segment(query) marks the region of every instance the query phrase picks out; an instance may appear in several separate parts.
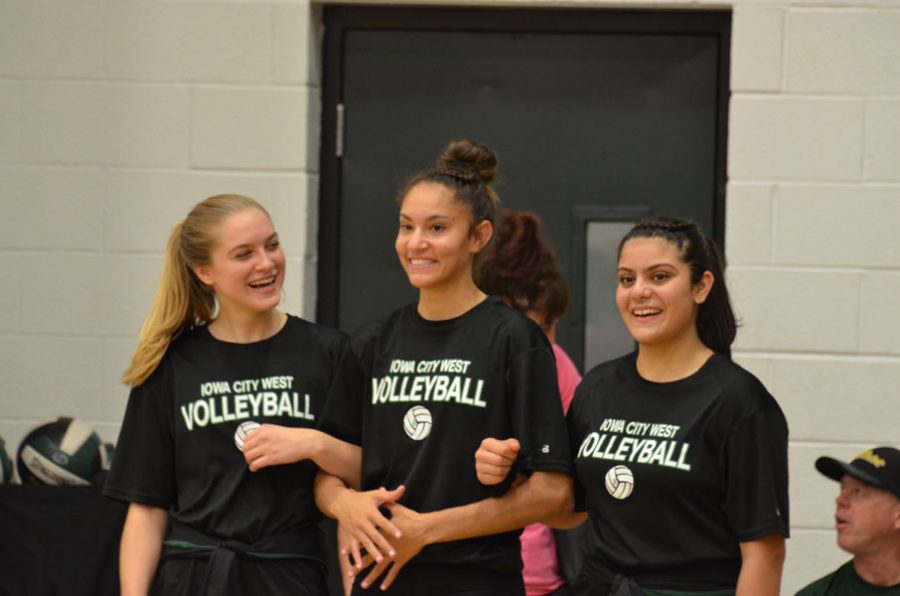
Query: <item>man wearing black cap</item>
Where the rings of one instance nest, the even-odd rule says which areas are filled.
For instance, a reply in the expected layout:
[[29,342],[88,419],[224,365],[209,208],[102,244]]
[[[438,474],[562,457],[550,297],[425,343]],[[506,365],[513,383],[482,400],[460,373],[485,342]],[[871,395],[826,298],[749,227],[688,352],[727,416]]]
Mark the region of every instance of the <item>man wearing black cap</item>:
[[829,457],[820,457],[816,462],[816,468],[824,475],[841,483],[840,492],[836,500],[836,518],[837,543],[844,550],[854,555],[853,559],[831,574],[814,582],[799,592],[796,596],[845,595],[886,595],[900,596],[900,451],[890,447],[879,447],[862,452],[849,465]]

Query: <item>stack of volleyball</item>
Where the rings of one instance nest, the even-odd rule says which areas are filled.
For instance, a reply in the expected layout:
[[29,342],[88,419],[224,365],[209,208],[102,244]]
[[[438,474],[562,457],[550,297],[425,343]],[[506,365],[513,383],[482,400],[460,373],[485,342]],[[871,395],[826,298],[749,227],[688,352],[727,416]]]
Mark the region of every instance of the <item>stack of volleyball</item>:
[[103,470],[107,468],[110,451],[102,442],[99,436],[89,425],[77,419],[68,417],[61,417],[54,421],[38,426],[25,437],[19,447],[17,458],[17,467],[22,484],[68,485],[83,486],[100,480]]

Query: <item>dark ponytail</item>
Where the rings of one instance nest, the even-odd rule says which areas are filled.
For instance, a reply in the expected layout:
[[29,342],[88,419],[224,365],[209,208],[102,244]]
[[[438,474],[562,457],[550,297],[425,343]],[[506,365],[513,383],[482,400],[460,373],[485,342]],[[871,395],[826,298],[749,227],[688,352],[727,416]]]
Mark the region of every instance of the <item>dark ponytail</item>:
[[724,259],[717,245],[692,221],[661,217],[641,220],[628,232],[619,244],[618,253],[619,257],[625,243],[632,238],[663,238],[676,246],[683,262],[689,266],[692,284],[698,283],[706,270],[715,278],[712,288],[705,302],[700,305],[697,318],[697,330],[699,338],[704,344],[715,352],[730,357],[732,344],[736,336],[737,322],[732,308],[724,275]]

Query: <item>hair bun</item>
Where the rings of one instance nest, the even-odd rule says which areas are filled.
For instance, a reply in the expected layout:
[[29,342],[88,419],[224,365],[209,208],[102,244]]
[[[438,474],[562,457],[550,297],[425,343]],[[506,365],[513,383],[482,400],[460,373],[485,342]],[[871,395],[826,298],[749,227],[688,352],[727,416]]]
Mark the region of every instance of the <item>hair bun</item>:
[[478,179],[487,185],[494,181],[498,161],[496,155],[492,149],[485,145],[470,139],[461,138],[452,140],[444,151],[438,158],[436,163],[437,169],[451,172],[457,177],[472,180]]

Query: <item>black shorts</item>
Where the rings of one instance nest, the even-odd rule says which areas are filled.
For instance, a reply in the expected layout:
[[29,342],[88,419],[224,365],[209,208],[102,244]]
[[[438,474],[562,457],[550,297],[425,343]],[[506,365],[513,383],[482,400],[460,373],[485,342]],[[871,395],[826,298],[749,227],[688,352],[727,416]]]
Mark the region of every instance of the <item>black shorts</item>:
[[[227,579],[228,596],[282,596],[288,594],[295,596],[328,596],[325,566],[317,561],[302,558],[282,559],[257,559],[244,557],[237,560]],[[205,594],[204,589],[209,560],[198,558],[174,558],[161,561],[150,593],[155,596],[201,596]]]
[[370,585],[368,589],[362,589],[358,584],[367,577],[367,570],[363,571],[356,579],[351,596],[370,596],[386,594],[393,596],[447,596],[451,595],[464,596],[525,596],[525,591],[521,573],[506,573],[469,567],[459,567],[409,563],[402,569],[389,590],[385,591],[380,590],[380,582],[376,581]]

